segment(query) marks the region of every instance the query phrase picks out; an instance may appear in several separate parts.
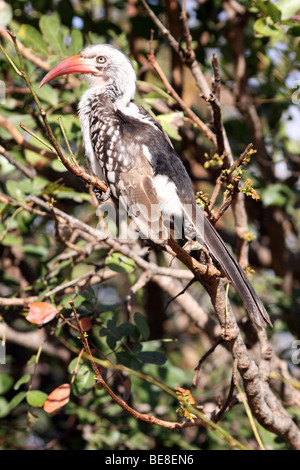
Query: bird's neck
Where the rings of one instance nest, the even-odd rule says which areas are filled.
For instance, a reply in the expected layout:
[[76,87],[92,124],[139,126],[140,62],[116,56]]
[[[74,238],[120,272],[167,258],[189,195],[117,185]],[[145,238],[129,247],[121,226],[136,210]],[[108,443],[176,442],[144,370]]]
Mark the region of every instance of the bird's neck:
[[134,95],[133,91],[128,91],[128,93],[118,93],[117,90],[108,88],[103,89],[96,87],[88,88],[84,93],[80,101],[79,106],[79,114],[84,107],[86,112],[92,111],[91,110],[92,103],[97,96],[100,103],[102,102],[106,107],[108,101],[112,103],[112,108],[122,111],[127,111],[125,110],[129,107]]

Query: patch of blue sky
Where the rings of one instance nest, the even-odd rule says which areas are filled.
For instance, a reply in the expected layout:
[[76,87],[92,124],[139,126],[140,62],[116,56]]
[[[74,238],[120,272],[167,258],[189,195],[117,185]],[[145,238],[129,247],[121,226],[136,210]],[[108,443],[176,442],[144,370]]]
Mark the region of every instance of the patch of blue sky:
[[74,16],[72,20],[72,24],[73,28],[81,30],[82,28],[83,30],[84,24],[84,20],[81,18],[77,16]]

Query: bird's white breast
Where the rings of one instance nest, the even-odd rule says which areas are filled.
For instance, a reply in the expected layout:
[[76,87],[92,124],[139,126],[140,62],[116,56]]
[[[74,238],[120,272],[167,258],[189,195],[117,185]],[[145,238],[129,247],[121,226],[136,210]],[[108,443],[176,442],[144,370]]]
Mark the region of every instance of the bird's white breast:
[[85,154],[89,161],[92,171],[100,180],[104,180],[103,172],[98,160],[95,156],[91,139],[90,128],[90,119],[91,107],[92,101],[96,93],[94,89],[88,89],[83,95],[79,103],[78,109],[83,139],[83,145],[85,149]]

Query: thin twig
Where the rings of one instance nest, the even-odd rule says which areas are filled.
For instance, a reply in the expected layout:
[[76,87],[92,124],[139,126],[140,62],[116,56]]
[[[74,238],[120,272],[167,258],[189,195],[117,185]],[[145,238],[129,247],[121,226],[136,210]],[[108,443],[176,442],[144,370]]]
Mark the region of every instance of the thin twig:
[[250,143],[246,148],[244,151],[238,158],[229,168],[230,169],[223,170],[217,178],[213,193],[210,199],[210,204],[209,209],[212,210],[221,188],[224,183],[228,181],[235,170],[245,162],[246,164],[245,158],[247,161],[247,158],[251,152],[253,147],[253,143]]
[[55,225],[55,231],[56,239],[61,243],[72,250],[78,251],[77,252],[78,254],[82,256],[83,255],[83,251],[81,247],[75,244],[70,242],[70,241],[65,239],[61,233],[59,225],[59,221],[54,211],[53,212],[53,217]]
[[193,62],[195,59],[195,54],[192,48],[192,37],[188,26],[188,22],[186,10],[186,0],[182,0],[181,12],[181,16],[183,27],[184,35],[186,42],[186,50],[185,48],[184,53],[185,61],[188,63]]
[[151,9],[145,0],[141,0],[149,16],[158,28],[167,39],[174,50],[178,52],[180,51],[180,47],[179,42],[175,39],[167,28],[162,23]]
[[221,114],[221,108],[220,103],[216,96],[211,93],[207,96],[203,95],[200,95],[203,99],[211,105],[213,112],[214,125],[216,136],[218,153],[223,159],[225,155],[224,153],[225,151],[224,138],[224,132]]
[[214,75],[214,80],[212,86],[212,91],[218,101],[220,101],[221,89],[221,79],[218,61],[217,57],[215,53],[213,53],[212,63]]
[[0,144],[0,154],[4,156],[10,163],[18,169],[27,177],[33,179],[36,175],[36,170],[32,167],[27,167],[22,164],[17,160],[6,150]]
[[227,197],[218,210],[213,216],[213,223],[215,224],[222,216],[225,212],[231,205],[232,203],[236,198],[239,193],[239,179],[237,178],[233,180],[233,182],[232,187]]
[[136,292],[146,286],[151,279],[153,275],[150,273],[152,272],[144,271],[141,275],[137,281],[130,289],[127,293],[125,297],[116,306],[123,304],[126,304],[128,309],[133,296]]
[[66,143],[70,154],[71,159],[73,164],[78,167],[79,165],[76,159],[75,158],[73,153],[68,139],[63,125],[62,118],[60,115],[57,119],[59,123],[61,129]]
[[19,126],[20,128],[29,134],[41,143],[47,147],[50,151],[54,153],[54,149],[50,146],[48,142],[47,142],[32,131],[28,128],[22,123],[20,123]]
[[168,301],[164,309],[164,311],[165,313],[170,304],[180,296],[184,294],[190,286],[196,282],[197,280],[194,276],[182,290]]
[[13,60],[11,58],[7,53],[1,44],[0,45],[0,49],[3,53],[10,64],[14,70],[19,76],[24,78],[24,76],[23,74],[15,64]]
[[103,281],[116,277],[117,273],[112,271],[108,271],[102,274],[97,274],[98,269],[93,269],[73,280],[60,285],[49,291],[45,295],[45,299],[55,294],[65,291],[72,287],[77,287],[86,286],[87,282],[91,283],[91,279],[95,276],[97,276],[96,283]]
[[218,413],[216,414],[214,418],[214,422],[219,422],[229,406],[231,404],[235,387],[236,381],[237,366],[237,362],[238,361],[234,360],[231,381],[229,391],[226,399]]
[[213,53],[212,64],[214,75],[212,86],[212,92],[208,95],[200,95],[205,101],[210,103],[212,108],[214,124],[215,132],[216,133],[217,145],[219,156],[223,159],[227,157],[227,154],[225,150],[225,144],[226,136],[222,120],[220,100],[221,86],[221,81],[219,68],[218,61],[216,54]]
[[206,353],[202,356],[197,365],[194,371],[194,376],[192,382],[192,388],[195,388],[197,383],[198,377],[199,372],[201,367],[204,362],[215,350],[219,344],[223,342],[223,338],[220,336]]

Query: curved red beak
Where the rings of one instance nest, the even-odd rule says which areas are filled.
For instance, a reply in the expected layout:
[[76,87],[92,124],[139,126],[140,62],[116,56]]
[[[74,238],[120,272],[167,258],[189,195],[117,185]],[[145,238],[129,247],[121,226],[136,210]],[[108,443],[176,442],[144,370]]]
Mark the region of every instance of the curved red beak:
[[52,79],[62,75],[74,73],[99,73],[98,69],[96,68],[91,59],[81,57],[80,55],[75,55],[75,56],[68,58],[64,60],[56,66],[50,71],[49,71],[40,83],[39,88],[45,84]]

